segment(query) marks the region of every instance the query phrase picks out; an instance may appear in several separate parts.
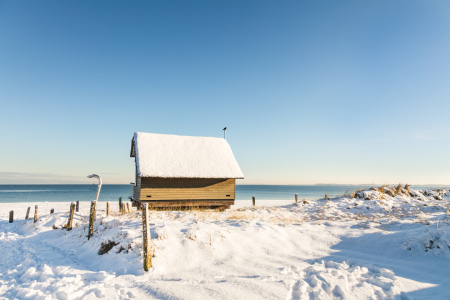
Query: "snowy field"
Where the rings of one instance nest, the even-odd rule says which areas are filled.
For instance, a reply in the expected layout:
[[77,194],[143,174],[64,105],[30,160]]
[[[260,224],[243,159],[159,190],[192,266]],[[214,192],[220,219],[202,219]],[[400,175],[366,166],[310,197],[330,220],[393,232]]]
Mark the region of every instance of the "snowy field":
[[[75,214],[73,231],[63,229],[68,217],[69,203],[39,203],[39,221],[24,220],[27,207],[31,206],[33,215],[35,203],[0,203],[0,299],[278,299],[448,299],[450,295],[450,229],[449,211],[450,192],[444,189],[423,191],[384,187],[331,199],[323,199],[295,204],[290,201],[257,201],[256,206],[251,206],[251,201],[236,201],[237,205],[224,212],[202,211],[150,211],[152,243],[154,253],[153,266],[149,272],[144,272],[142,265],[142,228],[140,212],[133,208],[131,214],[117,215],[118,203],[112,203],[113,216],[105,217],[105,202],[98,203],[94,235],[88,242],[87,237],[89,202],[80,202],[80,212]],[[7,223],[10,209],[16,214],[14,224]],[[51,208],[55,208],[55,214],[49,214]]]

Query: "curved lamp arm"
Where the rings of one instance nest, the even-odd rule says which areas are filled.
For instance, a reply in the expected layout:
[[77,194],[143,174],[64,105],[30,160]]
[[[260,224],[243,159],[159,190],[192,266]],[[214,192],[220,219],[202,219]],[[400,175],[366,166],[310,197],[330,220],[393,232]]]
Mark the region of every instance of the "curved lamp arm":
[[95,201],[97,201],[99,197],[100,192],[102,184],[102,180],[101,180],[100,176],[99,176],[95,174],[91,174],[93,175],[88,175],[87,178],[97,178],[99,182],[98,185],[96,197]]

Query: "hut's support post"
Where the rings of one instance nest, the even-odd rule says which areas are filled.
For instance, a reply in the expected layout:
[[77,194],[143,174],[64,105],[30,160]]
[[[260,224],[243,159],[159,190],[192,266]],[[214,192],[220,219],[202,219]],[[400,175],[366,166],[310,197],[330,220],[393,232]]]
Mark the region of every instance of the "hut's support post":
[[88,240],[92,237],[93,233],[95,219],[95,215],[96,201],[93,201],[91,202],[90,215],[89,230],[88,235]]
[[76,206],[75,203],[72,202],[70,206],[70,208],[69,219],[66,227],[68,231],[72,230],[73,219],[75,210],[76,210]]
[[108,200],[106,207],[106,216],[108,217],[110,214],[110,204]]
[[14,216],[14,212],[12,209],[9,213],[9,223],[13,223]]
[[298,194],[295,194],[295,203],[298,203]]
[[36,223],[38,216],[38,205],[35,205],[35,210],[34,219],[34,223]]
[[254,207],[256,204],[256,202],[255,197],[252,197],[252,203]]
[[142,213],[143,235],[143,265],[144,271],[148,271],[151,268],[152,264],[152,255],[150,247],[150,243],[149,238],[151,238],[150,233],[149,226],[148,221],[149,223],[148,216],[148,210],[147,203],[144,203],[143,206]]
[[119,212],[123,214],[122,209],[122,199],[120,196],[118,200],[119,202]]
[[76,212],[79,212],[79,201],[76,201]]
[[25,219],[26,221],[29,217],[29,215],[31,208],[31,207],[28,207]]
[[53,214],[54,213],[54,209],[53,207],[50,211],[50,214]]
[[127,208],[127,212],[130,213],[130,208],[129,203],[126,204]]

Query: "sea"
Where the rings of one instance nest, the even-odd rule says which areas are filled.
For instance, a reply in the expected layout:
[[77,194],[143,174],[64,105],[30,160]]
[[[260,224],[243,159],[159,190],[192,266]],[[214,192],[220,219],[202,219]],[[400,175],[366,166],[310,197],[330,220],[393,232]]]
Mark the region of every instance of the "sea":
[[[29,202],[61,202],[84,201],[91,201],[95,199],[97,188],[97,184],[89,185],[75,185],[0,185],[0,203]],[[297,193],[299,199],[313,200],[323,198],[326,193],[329,198],[342,195],[346,192],[351,192],[361,188],[368,188],[374,185],[236,185],[236,200],[250,200],[254,197],[261,200],[294,200]],[[115,201],[120,197],[127,199],[130,194],[130,185],[108,185],[106,184],[102,186],[98,201]],[[450,186],[436,186],[430,185],[422,186],[412,186],[411,188],[419,189],[440,188],[449,188]]]

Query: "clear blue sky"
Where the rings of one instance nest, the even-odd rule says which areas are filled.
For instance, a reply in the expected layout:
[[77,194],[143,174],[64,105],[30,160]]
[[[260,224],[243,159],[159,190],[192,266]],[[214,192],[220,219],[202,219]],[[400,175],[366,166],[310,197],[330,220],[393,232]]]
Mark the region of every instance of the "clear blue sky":
[[222,136],[222,128],[228,126],[227,138],[246,178],[241,184],[384,183],[423,183],[450,184],[450,1],[250,1],[0,1],[0,183],[91,183],[85,176],[92,173],[100,174],[106,183],[128,183],[134,180],[134,161],[129,156],[131,138],[135,131],[198,136]]

